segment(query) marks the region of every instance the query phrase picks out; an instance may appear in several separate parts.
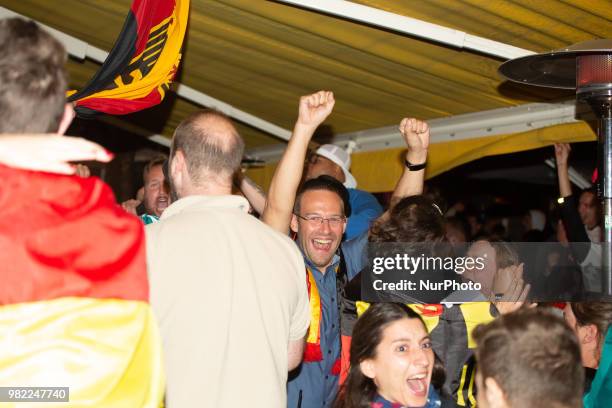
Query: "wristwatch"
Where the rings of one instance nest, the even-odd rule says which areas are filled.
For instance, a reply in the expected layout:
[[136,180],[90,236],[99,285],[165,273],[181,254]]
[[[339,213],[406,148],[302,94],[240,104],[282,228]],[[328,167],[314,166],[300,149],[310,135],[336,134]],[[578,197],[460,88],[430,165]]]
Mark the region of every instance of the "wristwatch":
[[410,163],[406,158],[405,160],[405,164],[406,168],[410,171],[417,171],[425,169],[427,161],[426,163],[426,161],[420,164],[414,164]]

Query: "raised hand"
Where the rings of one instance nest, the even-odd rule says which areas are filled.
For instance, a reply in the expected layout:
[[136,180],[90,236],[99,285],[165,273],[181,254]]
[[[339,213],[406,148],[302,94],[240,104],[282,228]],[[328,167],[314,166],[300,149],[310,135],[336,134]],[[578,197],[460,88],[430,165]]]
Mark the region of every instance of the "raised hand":
[[554,145],[555,153],[555,155],[557,166],[567,166],[568,160],[569,155],[571,151],[571,148],[569,144],[565,143],[559,143]]
[[335,103],[333,92],[327,91],[320,91],[310,95],[300,97],[298,119],[296,124],[308,127],[316,128],[327,118],[332,111]]
[[[525,301],[531,288],[529,284],[525,285],[522,280],[515,280],[509,292],[503,296],[500,300],[493,302],[500,315],[511,313],[519,309],[525,305]],[[535,307],[537,303],[532,303],[525,307]]]
[[399,125],[400,132],[408,148],[407,160],[413,164],[419,164],[425,161],[427,157],[427,151],[429,146],[430,136],[429,128],[428,124],[424,121],[412,118],[404,118]]
[[133,214],[133,215],[137,215],[137,211],[136,210],[137,208],[141,203],[142,202],[136,199],[131,199],[121,203],[122,208],[127,212]]
[[[531,288],[530,284],[525,284],[523,277],[523,264],[520,264],[501,269],[497,271],[494,283],[494,288],[491,295],[491,299],[501,315],[516,311],[524,305],[528,294]],[[497,299],[496,294],[502,294],[501,298]]]
[[570,145],[566,143],[554,144],[558,180],[559,184],[559,189],[561,197],[567,197],[572,194],[571,185],[569,177],[568,163],[568,159],[571,149]]

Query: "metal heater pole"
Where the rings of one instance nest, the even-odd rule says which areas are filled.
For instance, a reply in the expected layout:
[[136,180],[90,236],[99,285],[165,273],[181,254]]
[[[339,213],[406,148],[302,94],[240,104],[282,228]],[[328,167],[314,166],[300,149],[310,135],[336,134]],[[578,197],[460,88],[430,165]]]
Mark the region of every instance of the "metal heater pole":
[[603,167],[604,172],[603,179],[604,222],[604,238],[603,259],[603,292],[605,296],[612,297],[612,116],[611,118],[609,108],[607,114],[600,119],[599,138],[604,150],[603,159],[604,160]]

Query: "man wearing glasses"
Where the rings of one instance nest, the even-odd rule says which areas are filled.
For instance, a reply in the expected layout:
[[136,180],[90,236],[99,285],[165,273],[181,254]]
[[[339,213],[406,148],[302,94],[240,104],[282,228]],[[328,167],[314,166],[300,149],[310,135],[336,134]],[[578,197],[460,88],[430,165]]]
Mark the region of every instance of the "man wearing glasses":
[[274,175],[262,217],[264,221],[280,232],[289,233],[289,229],[297,234],[297,243],[304,256],[311,309],[311,324],[307,335],[304,356],[304,363],[289,375],[287,407],[330,407],[337,393],[340,364],[340,336],[338,298],[336,275],[340,261],[337,251],[346,227],[346,219],[348,215],[348,192],[341,182],[329,176],[322,176],[306,181],[298,190],[308,145],[315,130],[330,115],[335,102],[332,92],[321,91],[300,99],[298,116],[291,139]]
[[341,241],[346,225],[348,206],[348,193],[342,184],[331,176],[321,176],[304,183],[298,192],[295,202],[293,216],[291,222],[291,230],[297,234],[298,243],[306,259],[311,262],[313,266],[325,273],[324,269],[333,264],[333,257]]
[[[335,103],[333,94],[325,90],[300,98],[298,117],[291,138],[272,179],[262,218],[264,222],[283,233],[288,233],[290,229],[297,235],[297,243],[304,257],[311,310],[311,323],[307,335],[303,363],[289,375],[287,406],[292,408],[331,407],[337,393],[341,365],[340,302],[344,305],[343,293],[346,282],[351,280],[358,271],[354,268],[341,268],[343,262],[338,251],[350,212],[349,198],[347,190],[342,183],[333,177],[325,175],[310,179],[299,187],[308,145],[316,128],[329,116]],[[420,171],[404,172],[393,194],[399,197],[419,193],[422,188],[424,164],[416,159]],[[426,123],[406,118],[399,127],[406,140],[417,140],[416,146],[422,144],[421,139],[428,132]],[[426,152],[426,144],[420,149]],[[352,259],[346,259],[347,266]],[[367,242],[367,230],[364,235]]]

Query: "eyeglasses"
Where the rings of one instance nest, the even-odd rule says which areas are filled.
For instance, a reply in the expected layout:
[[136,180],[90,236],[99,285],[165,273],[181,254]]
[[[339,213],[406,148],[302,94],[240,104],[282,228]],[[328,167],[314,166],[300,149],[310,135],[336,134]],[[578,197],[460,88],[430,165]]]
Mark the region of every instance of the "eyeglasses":
[[330,227],[337,227],[341,225],[346,221],[346,217],[340,216],[334,216],[327,218],[323,217],[319,215],[314,215],[302,216],[298,214],[294,214],[299,218],[304,220],[310,224],[315,225],[323,225],[324,221],[328,221]]

